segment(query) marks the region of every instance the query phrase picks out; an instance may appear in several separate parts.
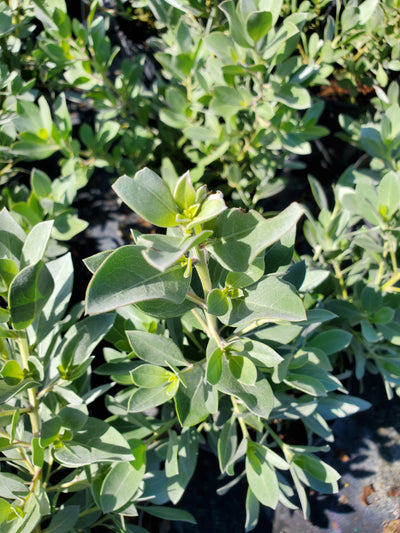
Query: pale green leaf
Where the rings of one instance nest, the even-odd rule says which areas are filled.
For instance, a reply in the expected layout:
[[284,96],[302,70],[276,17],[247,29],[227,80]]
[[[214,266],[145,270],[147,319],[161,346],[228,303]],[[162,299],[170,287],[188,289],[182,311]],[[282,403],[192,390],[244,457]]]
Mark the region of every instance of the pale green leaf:
[[250,264],[248,269],[244,272],[228,272],[225,282],[226,287],[230,289],[237,289],[244,288],[258,281],[264,274],[264,253],[255,258],[253,262]]
[[257,379],[257,369],[253,362],[245,356],[239,355],[230,355],[228,361],[229,368],[234,378],[245,385],[254,385]]
[[158,175],[149,169],[145,168],[135,174],[134,179],[126,175],[122,176],[113,184],[113,188],[120,198],[133,210],[145,219],[155,225],[161,227],[168,227],[177,225],[176,221],[177,207],[168,187]]
[[142,508],[145,512],[151,515],[165,520],[174,521],[180,521],[187,522],[193,524],[198,524],[194,518],[190,513],[186,511],[181,509],[164,506],[147,506]]
[[216,385],[221,377],[222,369],[222,359],[224,356],[223,352],[221,348],[216,348],[207,361],[206,374],[206,378],[208,382],[212,385]]
[[189,286],[190,280],[183,277],[184,269],[178,265],[173,267],[165,272],[161,272],[147,263],[142,254],[143,247],[128,245],[118,249],[106,258],[95,273],[88,287],[86,303],[88,313],[97,313],[118,308],[122,306],[154,299],[164,299],[180,305],[184,300]]
[[227,18],[229,22],[230,34],[236,43],[240,46],[246,48],[250,48],[251,46],[246,32],[246,28],[243,20],[240,15],[236,10],[235,3],[231,0],[227,0],[219,5],[219,9],[223,11]]
[[[176,392],[176,391],[170,389],[170,384],[166,382],[166,384],[156,387],[150,389],[146,388],[139,388],[134,391],[131,396],[128,403],[128,412],[132,413],[139,412],[161,405],[172,399]],[[179,384],[178,379],[177,382]]]
[[44,531],[44,533],[69,533],[73,530],[75,525],[78,520],[80,509],[79,505],[64,505],[55,513],[57,514],[53,515],[49,525]]
[[250,488],[256,497],[262,504],[274,509],[277,507],[279,496],[279,486],[276,474],[273,468],[265,461],[260,461],[254,450],[253,443],[249,443],[245,462],[246,475]]
[[12,322],[15,329],[19,330],[27,328],[39,314],[45,305],[53,290],[54,286],[54,280],[46,266],[41,260],[36,263],[26,267],[17,274],[10,285],[9,296],[9,304]]
[[68,467],[77,467],[95,463],[108,462],[108,463],[129,461],[133,460],[131,449],[124,437],[113,427],[101,420],[91,417],[87,421],[84,427],[75,433],[72,441],[64,441],[63,446],[54,450],[54,458],[61,464]]
[[347,332],[346,330],[333,328],[329,330],[324,331],[316,335],[309,340],[308,339],[307,346],[310,348],[316,348],[320,349],[324,351],[326,355],[330,355],[341,351],[348,347],[351,341],[352,337],[351,333]]
[[229,209],[219,215],[215,228],[211,223],[210,228],[214,230],[214,241],[210,247],[213,254],[223,267],[236,272],[245,272],[263,250],[281,238],[296,225],[303,212],[299,204],[293,203],[274,218],[266,219],[254,210],[246,213],[239,209]]
[[253,11],[248,17],[246,23],[246,28],[248,33],[252,39],[256,42],[266,35],[272,27],[272,14],[267,11]]
[[178,366],[189,366],[189,365],[178,346],[170,339],[164,336],[142,331],[137,330],[133,331],[126,331],[129,342],[136,355],[145,362],[166,367],[170,364]]
[[219,288],[215,288],[209,292],[207,296],[207,300],[208,312],[213,315],[218,316],[224,315],[228,312],[229,306],[227,297],[225,293]]
[[22,249],[21,268],[35,263],[43,258],[51,233],[53,225],[53,221],[44,221],[34,226],[31,230],[26,239]]
[[133,497],[137,489],[137,482],[138,474],[135,468],[128,462],[124,463],[115,463],[110,469],[103,481],[100,492],[100,499],[101,507],[104,513],[108,513],[116,510],[127,504]]
[[302,302],[291,285],[275,277],[264,277],[260,281],[246,289],[246,297],[236,298],[231,301],[231,307],[227,314],[219,318],[225,324],[233,326],[240,326],[258,320],[270,321],[281,320],[298,321],[305,320],[306,316]]
[[216,412],[218,407],[218,395],[216,390],[205,381],[204,370],[199,366],[195,366],[189,372],[185,372],[186,387],[180,386],[175,398],[175,406],[180,423],[185,427],[195,426],[205,419],[208,415]]
[[174,376],[174,374],[164,368],[149,364],[144,364],[137,367],[130,372],[133,381],[137,386],[145,388],[150,388],[157,387],[161,386],[169,380],[171,376]]
[[202,243],[212,235],[212,231],[203,231],[198,234],[178,237],[169,235],[157,235],[159,234],[141,235],[137,241],[138,245],[146,247],[143,251],[143,255],[149,264],[160,271],[164,272],[184,257],[186,253],[189,249]]

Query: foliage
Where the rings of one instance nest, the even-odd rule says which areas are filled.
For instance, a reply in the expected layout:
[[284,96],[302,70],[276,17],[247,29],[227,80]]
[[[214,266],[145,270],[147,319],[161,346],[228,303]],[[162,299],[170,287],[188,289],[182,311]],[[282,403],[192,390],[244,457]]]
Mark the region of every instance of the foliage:
[[233,192],[233,198],[250,207],[254,207],[258,201],[277,193],[284,187],[282,168],[291,166],[289,155],[311,153],[310,141],[327,134],[327,130],[317,124],[324,105],[313,99],[308,88],[320,79],[320,66],[312,59],[305,61],[296,51],[304,24],[312,15],[306,12],[296,12],[279,22],[279,16],[282,2],[269,3],[240,1],[237,5],[230,0],[209,7],[199,17],[193,17],[194,7],[185,3],[166,3],[161,11],[159,1],[147,2],[157,20],[166,30],[150,42],[158,52],[154,55],[161,65],[165,82],[160,81],[157,86],[159,94],[160,135],[165,153],[177,146],[182,159],[182,151],[190,164],[193,180],[216,184],[224,191]]
[[[254,211],[246,213],[236,208],[227,208],[220,193],[209,194],[203,187],[196,190],[187,171],[171,188],[149,169],[143,169],[133,177],[121,176],[114,185],[114,189],[124,202],[151,222],[167,228],[166,234],[144,235],[134,232],[135,244],[88,258],[85,263],[94,274],[87,291],[86,312],[94,315],[123,307],[119,331],[112,329],[109,338],[121,351],[107,351],[106,364],[98,370],[124,386],[117,394],[108,398],[107,407],[127,424],[148,428],[161,427],[157,446],[166,453],[165,471],[160,465],[155,474],[165,481],[166,493],[158,499],[178,502],[195,467],[196,456],[192,453],[190,467],[179,464],[179,443],[190,430],[195,447],[199,438],[205,438],[218,457],[221,473],[234,478],[219,490],[223,492],[245,477],[249,485],[247,503],[247,531],[257,524],[259,503],[275,508],[279,502],[295,509],[294,493],[284,472],[289,472],[305,515],[309,512],[304,486],[331,493],[336,491],[338,474],[315,454],[327,448],[285,443],[279,435],[287,420],[302,420],[307,432],[331,441],[333,436],[326,421],[340,409],[343,416],[367,406],[361,400],[339,394],[347,391],[333,372],[331,358],[350,344],[352,335],[328,325],[337,315],[326,310],[312,309],[306,313],[299,295],[320,285],[329,273],[325,270],[314,269],[306,273],[303,261],[292,264],[295,225],[303,212],[298,204],[292,204],[276,217],[265,219]],[[135,307],[146,313],[146,318],[138,313]]]
[[[245,531],[255,529],[261,504],[275,509],[278,503],[308,512],[307,490],[335,493],[339,475],[320,457],[334,439],[329,420],[368,408],[368,403],[347,393],[347,378],[380,374],[389,397],[400,393],[399,308],[400,101],[398,84],[391,80],[399,69],[399,0],[269,1],[130,0],[111,7],[94,0],[79,21],[69,14],[65,0],[0,0],[0,235],[0,449],[1,453],[0,532],[89,531],[95,528],[143,533],[142,516],[196,523],[193,516],[177,507],[195,470],[200,446],[206,446],[217,456],[221,475],[220,495],[238,483],[247,483]],[[71,238],[87,227],[72,204],[93,175],[108,181],[122,174],[112,186],[119,198],[156,230],[147,236],[132,229],[132,243],[87,258],[84,262],[93,275],[84,304],[72,302],[73,270],[69,249]],[[359,159],[334,183],[332,198],[319,176],[308,176],[313,199],[304,206],[294,202],[280,212],[261,214],[265,200],[285,189],[285,175],[304,167],[303,156],[311,153],[319,138],[330,132],[320,124],[325,103],[315,95],[333,95],[359,102],[360,91],[371,98],[366,116],[340,116],[340,138],[358,150]],[[117,16],[151,25],[152,36],[140,53],[134,53],[114,24]]]
[[361,379],[366,371],[380,373],[384,381],[388,396],[392,398],[392,388],[398,389],[399,383],[399,356],[396,326],[398,318],[399,296],[398,237],[400,190],[399,160],[399,128],[400,108],[398,96],[398,85],[393,83],[377,104],[381,110],[377,112],[374,122],[358,123],[342,116],[342,121],[355,144],[364,149],[371,159],[369,168],[349,167],[334,188],[334,208],[330,212],[325,192],[314,178],[310,181],[316,201],[321,210],[317,221],[309,214],[309,220],[305,223],[304,232],[314,251],[314,257],[307,262],[330,269],[334,283],[327,283],[318,297],[322,299],[322,306],[338,315],[335,321],[340,328],[351,333],[353,337],[348,354],[354,361],[356,378]]

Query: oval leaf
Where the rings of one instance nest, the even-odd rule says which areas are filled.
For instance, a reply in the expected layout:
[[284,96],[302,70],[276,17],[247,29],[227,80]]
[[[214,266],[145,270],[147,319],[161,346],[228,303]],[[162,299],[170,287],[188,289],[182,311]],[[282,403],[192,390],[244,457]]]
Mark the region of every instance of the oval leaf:
[[169,227],[177,225],[175,217],[178,211],[177,207],[168,187],[162,179],[154,172],[148,168],[144,168],[135,174],[134,179],[126,175],[122,176],[113,184],[113,188],[120,198],[133,210],[145,219],[155,225],[161,227]]

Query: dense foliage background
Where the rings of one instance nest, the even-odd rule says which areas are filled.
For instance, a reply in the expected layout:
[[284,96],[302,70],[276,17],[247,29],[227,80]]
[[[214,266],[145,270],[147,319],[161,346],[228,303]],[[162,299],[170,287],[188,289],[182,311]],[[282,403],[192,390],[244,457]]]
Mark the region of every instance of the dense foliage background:
[[[149,517],[195,523],[197,519],[178,505],[195,470],[199,449],[209,449],[218,459],[221,481],[218,492],[223,494],[237,484],[245,484],[245,532],[256,528],[261,504],[275,509],[279,502],[309,515],[308,490],[330,493],[338,491],[339,474],[320,457],[334,440],[330,421],[369,407],[357,394],[367,373],[382,379],[388,398],[400,393],[399,312],[400,99],[398,77],[400,66],[400,0],[290,0],[206,0],[123,0],[67,3],[63,0],[0,0],[0,297],[0,451],[0,532],[81,532],[99,528],[137,533],[156,530]],[[92,211],[108,209],[93,200],[93,190],[103,191],[105,200],[122,213],[121,201],[136,213],[134,228],[120,222],[119,249],[88,249]],[[86,289],[83,259],[90,283]]]

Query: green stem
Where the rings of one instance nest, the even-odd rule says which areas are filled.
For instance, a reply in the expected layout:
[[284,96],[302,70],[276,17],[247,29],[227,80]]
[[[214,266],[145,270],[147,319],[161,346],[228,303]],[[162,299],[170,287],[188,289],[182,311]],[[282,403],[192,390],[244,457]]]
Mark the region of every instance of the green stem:
[[154,434],[145,441],[144,442],[146,446],[146,447],[153,442],[161,435],[167,431],[169,429],[175,424],[178,422],[178,417],[174,417],[174,418],[170,420],[162,426],[156,431],[155,430]]
[[[199,276],[202,285],[204,296],[204,300],[206,300],[209,293],[212,289],[212,284],[205,256],[205,250],[201,250],[196,246],[193,252],[193,258],[197,260],[194,261],[196,270]],[[225,342],[221,338],[218,333],[217,328],[217,320],[215,316],[207,312],[207,309],[203,309],[205,314],[207,322],[207,329],[210,336],[214,337],[217,343],[220,348],[224,348]]]
[[343,298],[346,300],[348,299],[348,295],[347,290],[343,276],[343,274],[340,268],[340,266],[336,260],[332,260],[332,264],[334,268],[336,277],[337,277],[342,294]]
[[0,411],[0,417],[13,416],[16,411],[17,411],[21,414],[23,414],[31,412],[32,409],[30,408],[22,408],[20,409],[8,410],[4,411]]
[[266,425],[267,429],[269,433],[281,449],[284,450],[285,445],[283,441],[282,441],[274,430],[268,425]]
[[204,300],[193,293],[189,292],[188,292],[186,296],[186,298],[190,301],[191,301],[200,307],[204,309],[208,308],[207,307],[206,304]]
[[383,292],[390,288],[396,283],[400,280],[400,272],[397,272],[385,283],[382,285],[381,289]]
[[[31,406],[31,410],[27,412],[29,412],[30,422],[31,420],[32,433],[34,437],[38,437],[40,433],[40,420],[38,410],[39,412],[39,406],[36,394],[36,389],[33,387],[27,390],[29,401]],[[27,338],[25,333],[21,333],[21,336],[17,339],[17,343],[19,347],[23,368],[29,371],[29,366],[28,361],[30,354]]]
[[392,267],[394,272],[397,272],[398,268],[396,255],[394,251],[391,248],[390,252],[390,256],[392,261]]
[[247,427],[242,417],[241,418],[241,414],[236,398],[232,396],[231,395],[231,400],[234,407],[234,413],[237,419],[241,429],[243,436],[244,439],[251,440],[248,432]]

